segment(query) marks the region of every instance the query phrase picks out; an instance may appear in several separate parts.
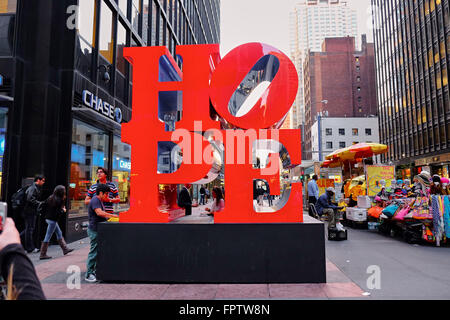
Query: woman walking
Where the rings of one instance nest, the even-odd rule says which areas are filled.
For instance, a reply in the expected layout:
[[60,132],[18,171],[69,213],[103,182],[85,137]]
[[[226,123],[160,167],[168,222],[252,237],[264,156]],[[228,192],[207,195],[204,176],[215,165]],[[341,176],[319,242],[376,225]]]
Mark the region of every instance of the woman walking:
[[58,223],[59,218],[66,212],[65,204],[66,196],[66,190],[63,185],[56,186],[52,195],[44,201],[45,211],[45,218],[48,225],[46,235],[41,247],[40,259],[51,259],[51,257],[47,255],[47,251],[51,237],[56,232],[57,241],[62,249],[64,255],[65,255],[73,251],[73,249],[69,249],[66,244],[59,226]]
[[207,216],[214,216],[215,211],[216,212],[220,212],[224,210],[225,204],[224,199],[221,188],[217,187],[214,187],[212,191],[213,203],[211,207],[212,208],[205,208],[205,210],[209,212]]

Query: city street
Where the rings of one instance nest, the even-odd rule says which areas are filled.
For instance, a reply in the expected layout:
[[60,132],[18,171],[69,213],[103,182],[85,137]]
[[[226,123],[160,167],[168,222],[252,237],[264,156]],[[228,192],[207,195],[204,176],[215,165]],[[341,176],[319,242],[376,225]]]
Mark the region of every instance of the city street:
[[[348,228],[348,240],[341,242],[326,241],[326,256],[333,263],[347,276],[366,292],[370,292],[372,298],[387,300],[394,299],[450,299],[450,279],[449,275],[450,257],[450,247],[436,247],[432,245],[409,244],[399,238],[392,238],[370,230]],[[370,290],[367,286],[367,280],[371,274],[366,272],[369,266],[378,266],[380,271],[380,289]]]

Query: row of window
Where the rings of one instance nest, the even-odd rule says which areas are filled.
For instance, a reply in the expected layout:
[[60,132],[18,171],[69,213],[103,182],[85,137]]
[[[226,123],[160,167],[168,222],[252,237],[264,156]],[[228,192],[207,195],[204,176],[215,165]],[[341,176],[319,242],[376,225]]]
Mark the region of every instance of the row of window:
[[[326,136],[332,136],[333,134],[333,129],[331,128],[326,128],[325,130]],[[346,129],[344,128],[340,128],[339,127],[338,132],[340,136],[345,136],[346,132]],[[359,134],[359,129],[357,128],[352,128],[352,136],[358,136]],[[365,131],[365,135],[367,136],[371,136],[372,134],[372,129],[370,128],[366,128]]]
[[[326,149],[330,150],[333,149],[333,142],[329,141],[327,141],[326,144]],[[346,148],[346,142],[339,142],[339,148]],[[357,141],[355,141],[351,144],[354,145],[360,143]],[[367,143],[372,143],[369,141],[367,141]]]

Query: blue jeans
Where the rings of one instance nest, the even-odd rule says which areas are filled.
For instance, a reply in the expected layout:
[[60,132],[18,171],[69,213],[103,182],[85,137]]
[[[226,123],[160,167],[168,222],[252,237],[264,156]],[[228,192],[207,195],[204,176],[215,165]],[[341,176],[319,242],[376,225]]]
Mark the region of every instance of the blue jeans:
[[88,228],[87,231],[88,235],[90,239],[90,251],[88,255],[87,262],[87,269],[86,276],[88,276],[92,274],[96,275],[97,255],[97,237],[98,233]]
[[200,197],[200,205],[204,205],[205,203],[205,194],[201,194]]
[[46,235],[43,242],[50,242],[50,240],[54,232],[56,231],[57,240],[59,240],[63,238],[62,232],[57,222],[55,221],[50,220],[46,219],[46,221],[48,225],[46,233]]

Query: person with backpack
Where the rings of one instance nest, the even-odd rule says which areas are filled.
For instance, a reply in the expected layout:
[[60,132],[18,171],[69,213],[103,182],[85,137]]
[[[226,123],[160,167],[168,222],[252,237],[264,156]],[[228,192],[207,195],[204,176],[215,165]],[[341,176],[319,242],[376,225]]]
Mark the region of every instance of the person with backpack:
[[24,238],[24,246],[25,250],[29,253],[35,253],[41,251],[36,247],[33,239],[36,225],[37,215],[38,217],[37,211],[41,201],[39,201],[40,197],[41,197],[42,187],[45,183],[46,179],[43,175],[36,175],[34,179],[34,183],[26,190],[26,201],[24,209],[22,213],[25,223],[25,229],[21,232],[20,236]]
[[178,206],[185,209],[185,215],[187,216],[192,214],[192,201],[190,195],[189,190],[192,186],[189,184],[185,184],[183,188],[181,190],[178,196],[177,202]]
[[64,185],[59,185],[55,187],[52,195],[48,198],[43,203],[40,207],[48,225],[47,228],[46,234],[41,246],[40,260],[47,259],[53,258],[47,255],[47,251],[52,235],[56,232],[57,241],[65,255],[73,251],[75,249],[69,249],[63,237],[62,232],[58,224],[60,217],[66,213],[65,203],[66,197],[66,189]]

